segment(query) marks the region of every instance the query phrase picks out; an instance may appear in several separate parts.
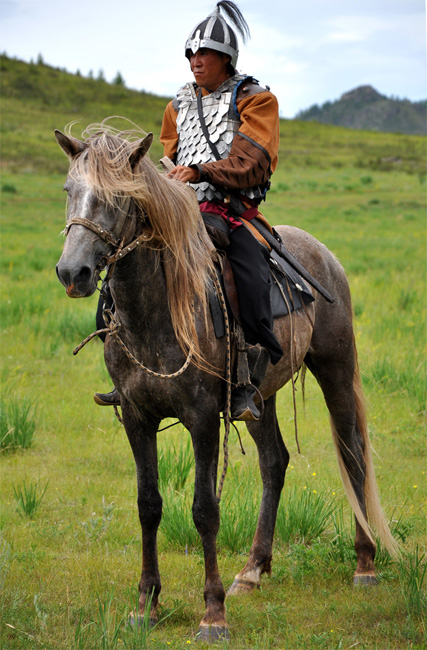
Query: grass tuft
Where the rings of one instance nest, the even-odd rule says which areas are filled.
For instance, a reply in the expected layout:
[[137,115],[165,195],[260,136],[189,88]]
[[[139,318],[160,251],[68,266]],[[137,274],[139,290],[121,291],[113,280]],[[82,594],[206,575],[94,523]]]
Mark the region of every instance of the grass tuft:
[[401,590],[409,617],[423,617],[427,620],[427,592],[426,587],[427,579],[427,568],[426,553],[420,551],[417,544],[415,551],[406,555],[406,557],[401,557],[398,565]]
[[194,456],[191,444],[191,440],[188,436],[185,443],[180,440],[180,444],[175,445],[173,441],[168,440],[167,446],[162,448],[159,454],[158,463],[159,483],[161,491],[169,485],[177,492],[183,491],[190,472],[194,464]]
[[170,484],[163,493],[163,511],[160,529],[164,536],[166,548],[181,550],[186,553],[190,549],[201,549],[201,543],[199,535],[195,527],[192,516],[190,494],[189,490],[178,492]]
[[333,524],[333,515],[337,509],[337,505],[330,492],[323,491],[317,492],[307,487],[303,489],[293,486],[286,494],[279,507],[277,519],[277,534],[281,541],[286,544],[295,541],[308,544],[327,530]]
[[36,427],[35,407],[33,402],[27,396],[22,399],[16,398],[1,398],[0,405],[0,449],[3,451],[12,451],[20,448],[27,449],[33,445]]
[[45,486],[41,489],[41,493],[38,494],[39,486],[36,482],[35,485],[32,481],[27,485],[25,480],[18,486],[13,485],[13,489],[17,506],[17,510],[21,516],[32,518],[40,507],[48,486],[49,481],[46,482]]

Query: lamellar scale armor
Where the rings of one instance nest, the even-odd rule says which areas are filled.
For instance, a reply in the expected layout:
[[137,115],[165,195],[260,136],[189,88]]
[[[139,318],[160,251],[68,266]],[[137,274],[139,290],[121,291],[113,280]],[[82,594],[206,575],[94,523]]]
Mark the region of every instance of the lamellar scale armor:
[[[194,164],[202,164],[214,161],[215,158],[203,133],[198,113],[196,90],[197,86],[193,83],[188,83],[178,91],[174,105],[178,106],[177,123],[177,130],[179,137],[179,142],[176,157],[176,164],[188,166]],[[233,140],[241,124],[239,117],[236,113],[233,104],[233,94],[238,84],[248,77],[244,75],[237,74],[222,83],[214,92],[202,97],[202,105],[203,115],[210,139],[215,145],[222,159],[227,158],[230,152]],[[198,202],[224,199],[224,194],[208,182],[202,182],[191,185],[197,193]],[[264,196],[264,189],[259,186],[240,190],[240,194],[256,200]]]

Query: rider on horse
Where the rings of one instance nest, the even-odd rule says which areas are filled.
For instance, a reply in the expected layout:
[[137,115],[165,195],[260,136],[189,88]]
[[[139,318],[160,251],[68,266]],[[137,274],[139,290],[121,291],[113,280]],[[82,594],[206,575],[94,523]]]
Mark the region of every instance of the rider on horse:
[[[214,11],[194,28],[186,41],[185,55],[189,61],[195,81],[183,86],[165,109],[160,139],[164,147],[164,154],[177,165],[169,172],[169,176],[191,185],[195,189],[205,223],[216,219],[226,225],[229,242],[226,252],[231,265],[237,290],[241,325],[245,336],[251,383],[234,389],[232,393],[231,415],[233,419],[258,420],[261,413],[253,401],[257,390],[253,387],[261,384],[269,359],[274,365],[282,357],[283,351],[273,331],[273,320],[270,299],[269,251],[251,232],[250,221],[255,217],[262,218],[257,208],[269,189],[269,180],[277,165],[279,142],[279,119],[277,98],[267,89],[262,87],[251,77],[237,73],[238,43],[235,33],[221,14],[222,9],[244,39],[250,33],[247,24],[240,11],[234,3],[224,0],[218,2]],[[114,391],[106,395],[96,394],[95,401],[99,404],[121,403],[118,393]]]

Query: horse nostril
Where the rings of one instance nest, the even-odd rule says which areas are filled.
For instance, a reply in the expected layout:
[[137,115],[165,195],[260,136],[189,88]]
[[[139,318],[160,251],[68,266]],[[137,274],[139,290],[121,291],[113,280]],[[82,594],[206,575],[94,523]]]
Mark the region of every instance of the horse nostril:
[[71,281],[71,275],[67,268],[62,267],[62,269],[60,263],[59,262],[56,266],[56,273],[58,278],[61,283],[65,286],[69,285]]
[[74,282],[78,285],[83,284],[83,285],[87,283],[91,280],[92,276],[92,272],[90,268],[91,267],[85,266],[81,268],[79,272],[74,279]]

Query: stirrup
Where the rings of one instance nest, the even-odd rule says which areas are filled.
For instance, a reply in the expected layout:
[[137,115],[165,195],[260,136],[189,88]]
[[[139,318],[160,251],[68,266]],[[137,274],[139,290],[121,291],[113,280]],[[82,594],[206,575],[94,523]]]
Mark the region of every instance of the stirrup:
[[95,393],[94,398],[95,403],[101,406],[121,406],[120,394],[115,387],[111,392],[103,394],[104,393]]
[[[231,400],[230,415],[232,420],[255,421],[260,420],[263,416],[264,406],[261,394],[258,390],[265,375],[270,358],[268,351],[259,344],[255,345],[246,345],[243,330],[239,324],[236,328],[237,352],[237,358],[236,373],[237,377],[236,386],[232,391],[231,396]],[[255,403],[255,398],[258,396],[260,400],[260,409]]]

